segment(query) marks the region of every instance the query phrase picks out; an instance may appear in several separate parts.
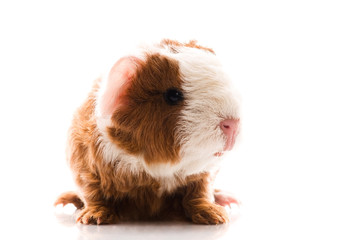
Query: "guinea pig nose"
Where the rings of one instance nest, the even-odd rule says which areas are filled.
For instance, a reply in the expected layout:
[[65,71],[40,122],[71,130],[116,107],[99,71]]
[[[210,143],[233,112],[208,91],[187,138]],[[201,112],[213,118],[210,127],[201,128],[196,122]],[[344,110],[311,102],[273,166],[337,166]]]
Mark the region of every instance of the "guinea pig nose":
[[222,130],[226,137],[226,143],[224,149],[224,151],[231,150],[233,147],[235,143],[235,141],[239,131],[239,119],[227,119],[222,121],[221,120],[220,126],[221,130]]
[[221,121],[220,126],[223,132],[227,135],[230,133],[233,133],[238,131],[239,121],[238,119],[228,119]]

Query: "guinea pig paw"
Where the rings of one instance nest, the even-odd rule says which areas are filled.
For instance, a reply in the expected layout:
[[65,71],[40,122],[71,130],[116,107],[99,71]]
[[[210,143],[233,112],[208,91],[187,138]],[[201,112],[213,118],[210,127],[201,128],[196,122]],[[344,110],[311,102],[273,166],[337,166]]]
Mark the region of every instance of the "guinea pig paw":
[[216,224],[223,224],[229,222],[228,214],[224,208],[224,207],[214,204],[207,204],[209,205],[205,205],[200,209],[198,209],[191,214],[191,218],[194,223],[201,224],[215,225]]
[[77,218],[77,222],[88,225],[89,224],[101,225],[102,224],[110,224],[115,222],[116,221],[116,217],[115,216],[110,210],[105,207],[101,206],[89,206],[80,211],[80,212]]
[[215,202],[219,205],[226,207],[226,206],[231,207],[231,204],[234,204],[240,207],[241,203],[235,196],[228,192],[220,190],[215,190],[214,194]]

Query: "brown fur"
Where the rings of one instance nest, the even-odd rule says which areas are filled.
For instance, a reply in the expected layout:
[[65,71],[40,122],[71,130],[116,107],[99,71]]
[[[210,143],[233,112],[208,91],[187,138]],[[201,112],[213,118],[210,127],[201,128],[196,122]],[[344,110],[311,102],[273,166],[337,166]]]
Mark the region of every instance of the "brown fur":
[[[133,174],[125,169],[118,168],[116,162],[104,161],[100,146],[101,134],[97,128],[95,116],[95,94],[98,88],[97,82],[85,102],[78,110],[75,115],[69,132],[68,151],[68,160],[78,186],[80,190],[78,194],[71,192],[62,194],[55,203],[64,204],[72,203],[79,209],[77,221],[86,224],[98,224],[113,223],[126,220],[169,219],[189,219],[195,223],[206,224],[220,224],[228,221],[227,215],[223,207],[215,203],[211,186],[213,177],[206,173],[189,176],[185,179],[178,179],[178,188],[171,193],[165,193],[159,197],[160,182],[146,173]],[[113,126],[107,130],[112,142],[128,152],[128,154],[139,154],[143,155],[147,164],[155,164],[161,162],[167,162],[176,163],[179,159],[179,146],[175,139],[173,130],[182,104],[175,106],[169,106],[162,100],[162,92],[171,87],[181,88],[181,82],[177,63],[159,55],[150,55],[145,63],[140,66],[126,94],[128,105],[115,111],[112,117]],[[200,47],[191,41],[190,46]],[[178,44],[165,40],[169,44]]]
[[198,45],[196,40],[192,40],[187,43],[181,43],[177,41],[168,39],[163,39],[165,40],[161,41],[161,46],[163,46],[165,45],[173,47],[173,48],[170,49],[174,50],[172,51],[176,53],[177,51],[176,47],[182,47],[182,46],[194,48],[201,49],[212,53],[215,54],[214,50],[210,48],[199,45]]
[[181,104],[176,106],[169,106],[163,99],[163,93],[169,88],[174,87],[180,89],[182,82],[179,75],[178,65],[175,61],[157,54],[155,55],[149,55],[146,62],[139,67],[136,76],[128,90],[126,98],[128,103],[126,107],[123,107],[114,113],[112,119],[114,127],[110,128],[108,132],[114,143],[131,154],[144,154],[145,161],[149,164],[159,162],[177,162],[179,158],[178,154],[180,145],[175,142],[174,130],[176,126],[177,118],[182,106]]
[[70,192],[66,192],[60,195],[57,200],[54,204],[54,205],[63,204],[63,206],[68,204],[72,204],[78,209],[80,209],[84,207],[84,204],[82,200],[81,200],[76,192],[68,191]]

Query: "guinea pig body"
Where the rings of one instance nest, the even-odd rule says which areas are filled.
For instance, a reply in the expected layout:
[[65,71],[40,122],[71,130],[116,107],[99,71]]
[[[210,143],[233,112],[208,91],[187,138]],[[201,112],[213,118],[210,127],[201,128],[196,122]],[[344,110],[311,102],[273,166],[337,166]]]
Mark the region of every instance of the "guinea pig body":
[[63,193],[55,203],[64,205],[72,202],[78,209],[77,221],[86,224],[95,224],[112,223],[125,220],[170,219],[189,219],[195,223],[208,224],[224,223],[228,221],[227,214],[223,206],[237,201],[232,197],[215,192],[212,186],[223,152],[233,149],[238,133],[240,117],[238,100],[232,89],[227,76],[224,72],[212,49],[201,47],[193,41],[186,44],[164,39],[161,43],[142,48],[136,54],[122,58],[116,62],[105,77],[96,81],[92,90],[85,102],[76,112],[69,133],[67,159],[74,175],[79,191]]

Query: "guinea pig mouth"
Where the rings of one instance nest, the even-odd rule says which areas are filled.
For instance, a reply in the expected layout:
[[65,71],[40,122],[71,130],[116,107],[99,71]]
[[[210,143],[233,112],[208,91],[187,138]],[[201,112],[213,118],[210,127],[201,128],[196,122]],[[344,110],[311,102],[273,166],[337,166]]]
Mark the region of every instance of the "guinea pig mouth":
[[222,151],[221,151],[214,153],[214,156],[219,157],[223,156],[226,150],[227,151],[231,151],[233,148],[234,147],[237,134],[236,132],[235,134],[234,134],[228,138],[227,139],[226,143]]
[[216,152],[214,155],[214,156],[219,157],[223,156],[224,152],[223,151],[221,152]]

